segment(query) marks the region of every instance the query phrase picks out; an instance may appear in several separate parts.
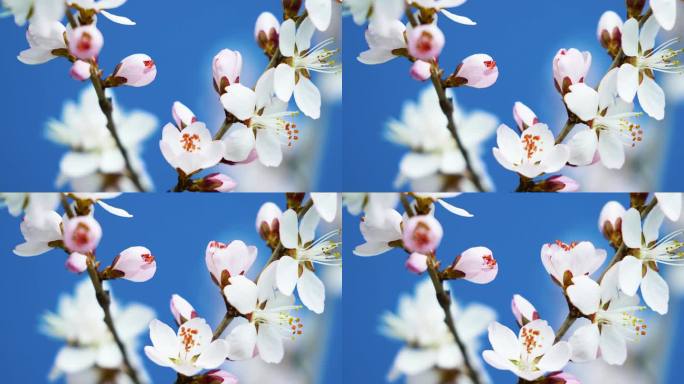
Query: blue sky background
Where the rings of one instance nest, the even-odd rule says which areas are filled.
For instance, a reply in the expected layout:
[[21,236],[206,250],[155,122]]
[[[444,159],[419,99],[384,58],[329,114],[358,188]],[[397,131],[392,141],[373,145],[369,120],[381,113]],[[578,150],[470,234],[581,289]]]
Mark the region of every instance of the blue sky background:
[[[190,3],[177,0],[167,0],[162,3],[153,1],[130,1],[113,13],[127,16],[138,23],[133,27],[119,25],[103,18],[98,25],[105,37],[105,45],[100,60],[106,71],[111,71],[119,61],[130,54],[142,52],[149,54],[157,63],[158,75],[154,83],[144,88],[123,87],[116,89],[118,103],[127,110],[140,109],[156,115],[160,123],[159,131],[146,142],[143,156],[158,190],[166,191],[175,184],[176,176],[159,151],[158,142],[161,136],[161,127],[172,120],[170,111],[173,102],[179,100],[188,105],[214,132],[222,121],[222,109],[212,87],[211,59],[223,48],[238,49],[243,55],[244,64],[241,82],[252,86],[267,64],[267,59],[253,40],[254,21],[262,11],[270,11],[280,15],[280,0],[261,0],[257,3],[217,0],[206,0],[200,3]],[[0,72],[4,73],[3,94],[0,98],[0,111],[3,117],[4,137],[0,146],[0,162],[12,165],[0,182],[0,190],[52,191],[59,168],[59,161],[65,149],[47,140],[44,135],[45,123],[51,118],[60,118],[65,99],[77,100],[80,91],[89,83],[79,83],[68,77],[69,65],[65,60],[57,60],[38,66],[30,66],[20,63],[16,58],[19,52],[27,47],[25,28],[17,27],[11,19],[0,19],[0,35],[4,37],[0,51]],[[334,191],[341,189],[341,147],[337,144],[342,140],[341,109],[337,106],[330,110],[328,133],[321,151],[321,164],[311,190]]]
[[[534,304],[542,317],[557,329],[567,312],[560,289],[548,278],[540,259],[540,251],[543,244],[559,239],[566,242],[587,240],[610,252],[609,245],[598,232],[597,223],[600,210],[607,201],[617,199],[627,206],[628,195],[589,194],[552,196],[548,195],[523,196],[510,194],[478,195],[467,194],[449,201],[466,209],[476,216],[470,219],[454,216],[441,207],[437,207],[437,217],[444,228],[445,235],[438,251],[440,260],[449,263],[456,256],[470,247],[483,245],[491,249],[500,266],[497,278],[489,285],[477,285],[463,281],[451,282],[452,294],[461,304],[477,302],[490,306],[498,313],[498,321],[515,330],[515,320],[510,311],[510,300],[515,293],[521,294]],[[364,242],[358,228],[359,218],[345,213],[345,270],[344,365],[351,368],[345,371],[345,382],[383,383],[401,343],[384,337],[378,330],[381,316],[385,311],[396,311],[400,294],[413,294],[414,286],[426,276],[419,277],[406,271],[404,265],[406,254],[400,251],[394,251],[375,257],[366,258],[354,256],[351,250]],[[671,297],[671,317],[677,325],[668,337],[671,356],[680,356],[684,352],[681,314],[674,308],[681,305],[681,299]],[[663,382],[675,382],[679,374],[677,365],[667,361],[654,361],[656,356],[646,356],[657,367],[663,364],[668,376]],[[513,383],[515,378],[512,374],[487,367],[494,383]],[[489,347],[485,332],[482,339],[483,346]],[[654,331],[651,322],[648,330]]]
[[[105,232],[97,252],[104,263],[109,263],[116,254],[129,246],[144,245],[156,255],[158,268],[155,277],[146,283],[134,283],[122,280],[112,282],[113,293],[120,303],[138,302],[152,307],[163,322],[174,324],[168,306],[171,295],[177,293],[185,297],[210,324],[216,327],[222,316],[223,303],[216,287],[209,278],[204,259],[206,244],[212,240],[227,241],[239,239],[258,247],[258,256],[252,274],[260,270],[258,263],[263,263],[270,255],[270,251],[255,231],[254,223],[257,211],[263,202],[270,200],[284,206],[284,197],[280,195],[234,195],[230,197],[215,195],[193,196],[161,195],[128,195],[110,201],[113,205],[126,209],[136,217],[129,219],[118,218],[99,209],[96,214]],[[11,217],[4,208],[0,214],[0,266],[4,275],[0,282],[0,302],[3,306],[0,324],[4,330],[2,356],[7,363],[3,369],[3,381],[8,382],[45,383],[56,353],[62,344],[38,332],[39,319],[47,310],[56,311],[59,294],[67,292],[71,295],[76,284],[88,276],[77,276],[64,270],[65,255],[58,250],[33,258],[20,258],[11,253],[15,245],[23,242],[19,229],[20,219]],[[321,383],[342,383],[342,355],[341,299],[330,296],[326,304],[328,316],[321,319],[333,330],[324,351]],[[157,366],[144,357],[146,367],[155,383],[172,383],[175,377],[175,371]],[[140,337],[141,345],[150,345],[148,333]]]
[[[439,24],[448,39],[440,60],[447,72],[453,71],[463,58],[476,53],[488,53],[496,60],[500,71],[498,82],[491,88],[480,90],[462,87],[456,90],[456,99],[466,110],[481,109],[495,114],[504,123],[513,127],[512,109],[514,102],[521,101],[529,106],[557,133],[563,125],[566,118],[561,99],[553,85],[552,60],[559,49],[573,47],[591,52],[594,60],[587,82],[596,85],[611,63],[596,39],[596,27],[602,12],[611,9],[623,15],[625,7],[623,0],[531,1],[498,1],[472,0],[453,10],[476,21],[478,25],[473,27],[458,25],[443,17]],[[353,154],[345,157],[344,182],[346,191],[391,191],[398,169],[398,164],[406,149],[390,143],[384,139],[385,123],[391,118],[400,118],[404,101],[417,99],[419,92],[430,84],[413,81],[408,75],[410,63],[399,58],[386,64],[371,66],[359,63],[356,58],[359,53],[367,49],[363,27],[357,26],[350,17],[344,17],[345,103],[345,148],[353,148]],[[668,168],[661,170],[662,184],[648,189],[679,190],[684,189],[678,169],[684,158],[684,151],[674,151],[675,143],[666,152]],[[499,191],[512,191],[517,185],[517,176],[501,167],[494,159],[491,150],[496,141],[493,137],[485,146],[485,161]],[[681,107],[668,109],[677,128],[684,117]],[[684,141],[684,132],[675,129],[670,142]],[[662,128],[656,132],[645,132],[645,140],[666,133]]]

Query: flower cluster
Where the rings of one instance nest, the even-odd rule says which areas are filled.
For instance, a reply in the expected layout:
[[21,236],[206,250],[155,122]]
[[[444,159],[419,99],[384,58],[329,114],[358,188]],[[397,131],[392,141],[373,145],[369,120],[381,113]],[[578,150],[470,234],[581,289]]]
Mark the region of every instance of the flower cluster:
[[[646,336],[649,329],[641,312],[649,308],[662,315],[668,312],[669,287],[659,273],[659,267],[665,265],[681,265],[684,258],[681,230],[660,237],[660,227],[665,217],[675,221],[680,218],[682,207],[682,195],[677,193],[656,193],[648,204],[645,196],[637,194],[632,196],[630,209],[626,209],[618,202],[612,201],[604,206],[599,219],[599,229],[615,249],[615,255],[598,277],[591,277],[605,264],[607,253],[587,241],[565,243],[561,241],[543,245],[541,252],[541,261],[553,281],[561,288],[569,306],[568,316],[558,331],[554,331],[540,315],[531,303],[518,294],[512,300],[512,310],[520,330],[517,335],[505,326],[495,322],[489,326],[489,339],[493,349],[483,352],[484,360],[495,368],[512,372],[525,381],[554,382],[579,382],[569,374],[561,372],[570,361],[579,363],[601,359],[612,366],[625,364],[628,353],[628,344]],[[566,341],[562,340],[574,323],[582,321],[572,332]],[[641,299],[636,293],[641,288]],[[563,375],[563,381],[559,381],[558,375]],[[646,306],[639,304],[642,298]]]
[[[227,192],[233,190],[238,184],[229,177],[216,172],[195,181],[192,177],[202,171],[221,164],[232,165],[246,164],[257,160],[266,167],[279,167],[283,161],[283,149],[293,147],[300,138],[300,131],[294,119],[300,112],[312,119],[319,119],[321,115],[321,93],[313,81],[314,73],[336,74],[341,72],[341,67],[333,60],[338,51],[332,47],[335,39],[329,38],[317,43],[312,43],[316,30],[325,31],[330,23],[333,0],[308,0],[305,5],[305,11],[300,14],[302,1],[289,1],[283,2],[285,20],[281,23],[272,13],[264,12],[256,20],[254,38],[269,60],[267,67],[252,88],[243,84],[240,78],[243,66],[243,59],[240,52],[226,48],[215,56],[212,63],[213,84],[225,112],[225,119],[221,127],[213,135],[188,107],[179,102],[174,103],[172,110],[175,123],[164,126],[160,147],[162,154],[169,164],[178,172],[179,179],[174,191],[210,191]],[[297,106],[296,110],[289,110],[292,98]]]
[[517,131],[502,124],[497,133],[497,147],[493,149],[496,160],[505,168],[520,175],[519,191],[572,192],[579,188],[577,182],[565,176],[555,175],[542,180],[536,178],[561,171],[565,166],[582,167],[600,163],[608,169],[621,169],[625,163],[626,152],[644,141],[644,131],[636,119],[643,114],[634,110],[634,102],[637,98],[642,111],[655,120],[664,120],[666,101],[664,92],[656,81],[656,73],[683,73],[684,69],[676,58],[683,50],[671,48],[678,39],[667,40],[658,46],[656,39],[661,27],[668,30],[673,29],[676,12],[676,1],[651,1],[651,8],[644,10],[645,1],[628,2],[628,18],[624,22],[616,12],[608,11],[600,18],[597,30],[597,39],[614,61],[595,89],[588,85],[586,79],[592,64],[592,54],[573,48],[559,50],[552,62],[555,87],[561,96],[568,112],[568,118],[565,126],[556,137],[546,124],[542,123],[531,109],[519,102],[514,105],[514,116],[517,123]]
[[[170,309],[178,327],[177,331],[158,320],[150,322],[150,338],[153,344],[144,348],[149,359],[161,366],[172,368],[180,375],[180,382],[206,382],[214,382],[214,377],[222,377],[218,382],[237,383],[235,376],[226,372],[217,370],[226,360],[243,361],[258,357],[266,363],[280,363],[284,357],[284,342],[289,339],[294,340],[305,331],[304,323],[297,313],[303,306],[317,314],[323,313],[325,305],[325,286],[316,273],[320,266],[341,266],[339,228],[317,237],[317,228],[321,220],[333,222],[338,215],[339,206],[337,194],[312,194],[308,201],[304,202],[304,194],[287,194],[288,208],[284,212],[273,202],[266,202],[257,213],[256,230],[272,250],[271,258],[265,263],[263,270],[252,279],[248,277],[258,257],[257,247],[249,245],[238,239],[227,243],[212,241],[206,246],[205,259],[209,275],[220,291],[226,304],[224,320],[213,330],[188,301],[177,295],[172,295]],[[238,319],[243,320],[222,337],[229,324]],[[297,296],[302,305],[296,303]]]
[[[144,165],[140,157],[139,143],[146,138],[156,126],[156,121],[146,114],[136,113],[128,117],[114,109],[111,92],[107,89],[121,86],[142,87],[154,82],[157,72],[155,62],[147,54],[137,53],[123,58],[105,78],[100,55],[106,40],[98,27],[98,14],[121,25],[136,25],[131,19],[110,13],[110,9],[121,7],[127,1],[87,0],[56,1],[46,0],[3,0],[2,5],[13,14],[18,25],[29,23],[26,34],[29,47],[18,55],[18,60],[29,65],[43,64],[57,58],[66,58],[71,64],[69,75],[77,81],[91,81],[94,92],[86,92],[81,96],[82,108],[67,103],[64,114],[64,123],[50,123],[49,134],[52,140],[69,147],[71,151],[62,158],[58,185],[69,181],[76,190],[148,190],[152,185],[145,174]],[[62,24],[66,15],[67,25]]]
[[[484,375],[472,352],[478,349],[477,339],[495,315],[489,308],[478,305],[471,305],[462,311],[452,300],[447,284],[451,280],[464,280],[477,284],[488,284],[496,278],[499,266],[490,249],[480,246],[465,250],[449,264],[443,265],[436,255],[445,233],[435,214],[437,205],[460,217],[473,217],[470,213],[444,200],[458,195],[446,193],[372,194],[344,194],[344,201],[351,214],[363,214],[360,230],[365,242],[354,249],[354,255],[366,257],[379,255],[397,249],[403,249],[408,256],[404,265],[409,272],[417,274],[428,273],[430,280],[420,284],[416,289],[416,298],[402,298],[398,315],[391,314],[385,315],[383,329],[388,336],[407,343],[396,358],[389,378],[403,375],[416,378],[434,371],[447,371],[479,384],[478,377]],[[400,200],[405,213],[400,213],[395,207]]]
[[[365,34],[369,49],[358,56],[358,60],[364,64],[375,65],[385,63],[398,57],[404,57],[412,63],[409,73],[412,78],[418,81],[431,80],[435,93],[427,90],[421,97],[420,106],[406,105],[403,123],[393,122],[389,124],[389,139],[407,147],[412,151],[401,161],[398,186],[408,179],[413,186],[433,190],[471,190],[482,191],[493,189],[480,158],[481,154],[480,145],[492,132],[497,123],[495,118],[489,114],[477,112],[467,116],[456,106],[449,88],[463,87],[484,88],[492,86],[498,78],[499,71],[495,61],[491,56],[483,53],[474,54],[463,59],[453,72],[447,75],[440,65],[447,38],[438,26],[438,18],[441,14],[455,23],[471,26],[477,24],[469,18],[452,13],[449,9],[459,6],[466,1],[420,0],[411,1],[399,0],[377,1],[362,0],[344,2],[358,24],[366,23],[366,15],[371,15]],[[408,23],[403,24],[402,15],[406,16]]]

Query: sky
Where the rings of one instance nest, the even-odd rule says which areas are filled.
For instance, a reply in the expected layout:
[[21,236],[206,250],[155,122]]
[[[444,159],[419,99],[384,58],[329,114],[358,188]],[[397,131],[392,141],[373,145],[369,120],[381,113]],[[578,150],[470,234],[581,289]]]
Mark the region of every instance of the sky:
[[[129,194],[108,202],[132,213],[134,218],[126,219],[113,216],[100,209],[95,214],[105,233],[98,248],[99,258],[108,264],[120,251],[130,246],[141,245],[149,248],[156,257],[157,271],[154,278],[144,283],[134,283],[124,280],[111,282],[113,293],[121,304],[136,302],[152,307],[161,321],[172,324],[173,320],[168,305],[171,295],[176,293],[186,298],[211,325],[216,326],[222,317],[223,303],[216,287],[209,278],[204,259],[206,244],[212,240],[227,241],[239,239],[258,248],[258,254],[252,275],[270,255],[270,251],[259,237],[254,226],[256,214],[261,204],[269,200],[284,206],[284,196],[262,194],[183,196],[168,194],[151,195]],[[72,293],[77,283],[86,277],[72,274],[64,269],[65,255],[62,251],[54,251],[32,258],[22,258],[12,254],[13,247],[23,241],[19,228],[20,219],[11,217],[3,207],[0,217],[0,268],[4,272],[0,283],[0,302],[3,306],[0,324],[6,331],[3,337],[3,357],[15,356],[3,367],[3,380],[10,382],[45,382],[61,343],[38,332],[39,318],[47,311],[55,311],[61,293]],[[341,300],[328,289],[327,313],[316,321],[331,330],[327,339],[319,339],[321,351],[317,358],[321,360],[320,375],[315,382],[324,383],[341,383],[342,370]],[[175,377],[175,371],[157,366],[144,357],[145,365],[155,383],[170,383]],[[148,334],[143,334],[139,340],[142,345],[150,345]],[[314,326],[313,320],[307,318],[307,329]]]
[[[600,210],[606,202],[615,199],[626,205],[630,203],[627,195],[592,194],[567,195],[516,195],[512,194],[480,195],[466,194],[448,201],[473,213],[475,218],[463,218],[451,214],[441,207],[436,207],[436,216],[444,228],[444,236],[438,251],[439,259],[446,263],[470,247],[485,246],[491,249],[499,265],[498,276],[491,284],[478,285],[463,281],[451,282],[452,297],[460,304],[479,303],[492,307],[497,313],[499,322],[512,329],[517,326],[510,310],[510,301],[514,294],[520,294],[530,300],[540,314],[556,330],[567,313],[561,290],[549,278],[540,260],[540,251],[543,244],[559,240],[566,242],[591,240],[597,248],[605,248],[611,254],[609,246],[598,231],[597,223]],[[345,213],[345,265],[344,269],[345,299],[344,336],[345,366],[354,368],[345,372],[345,382],[384,382],[396,354],[401,347],[401,343],[387,338],[379,333],[381,315],[388,311],[396,311],[400,294],[412,294],[416,284],[428,277],[411,274],[404,269],[406,254],[401,251],[393,251],[374,257],[359,257],[352,254],[354,247],[364,242],[358,228],[359,218]],[[662,350],[669,350],[671,356],[679,356],[684,352],[681,313],[677,308],[681,308],[682,299],[673,295],[670,302],[671,310],[668,318],[675,324],[671,334],[665,337],[671,343],[657,346]],[[666,372],[665,382],[676,382],[677,366],[669,360],[660,361],[656,356],[647,356],[649,363]],[[488,371],[494,383],[514,383],[514,375],[488,367]],[[490,347],[485,335],[480,339],[483,346]],[[655,327],[651,321],[649,331],[653,332]],[[622,382],[609,380],[602,383]]]
[[[145,144],[143,157],[158,190],[166,191],[175,184],[176,174],[162,157],[158,143],[163,125],[171,121],[171,107],[174,101],[180,100],[194,111],[200,120],[206,122],[209,129],[215,131],[222,121],[222,109],[212,86],[211,59],[223,48],[239,50],[243,56],[242,83],[252,86],[267,64],[267,59],[253,40],[254,23],[260,12],[269,10],[279,16],[280,0],[261,0],[258,7],[252,2],[205,0],[200,5],[176,0],[169,0],[162,3],[149,1],[129,1],[113,13],[127,16],[138,23],[133,27],[118,25],[103,18],[98,25],[105,37],[105,43],[100,59],[101,66],[110,71],[125,57],[134,53],[148,53],[157,64],[158,76],[152,84],[143,88],[122,87],[115,90],[118,103],[126,110],[144,110],[156,116],[160,124],[157,131]],[[88,83],[79,83],[68,77],[69,65],[65,60],[55,60],[39,66],[29,66],[21,63],[15,58],[21,50],[26,49],[25,27],[17,27],[11,19],[0,19],[0,34],[4,37],[0,51],[0,72],[8,74],[3,81],[3,93],[0,97],[0,112],[3,116],[5,137],[0,144],[0,161],[14,166],[0,182],[0,190],[53,191],[60,161],[65,149],[47,140],[44,133],[46,121],[61,117],[63,104],[67,100],[75,100]],[[341,108],[332,104],[324,113],[323,120],[328,123],[321,143],[317,145],[318,166],[307,165],[313,183],[306,190],[334,191],[341,189],[341,147],[336,144],[341,141]]]
[[[483,110],[495,114],[501,122],[513,127],[512,108],[515,101],[522,101],[536,112],[542,122],[546,123],[557,133],[566,121],[565,110],[553,84],[551,61],[559,49],[573,47],[591,52],[593,57],[592,69],[586,81],[595,86],[610,65],[610,57],[604,52],[596,39],[596,27],[602,12],[611,9],[624,15],[624,0],[532,1],[500,1],[496,2],[472,0],[451,11],[471,18],[477,22],[477,26],[463,26],[441,17],[439,24],[446,37],[446,44],[439,63],[450,74],[464,57],[478,53],[489,53],[497,63],[500,74],[497,84],[487,89],[460,88],[455,90],[456,100],[467,110]],[[406,150],[384,139],[385,123],[392,118],[400,118],[403,104],[409,100],[417,100],[418,94],[430,84],[416,82],[408,76],[410,65],[406,60],[396,59],[386,64],[371,66],[359,63],[356,59],[359,53],[367,49],[363,27],[355,25],[351,17],[345,17],[344,22],[344,64],[345,148],[353,148],[353,156],[345,156],[344,183],[346,191],[392,191],[400,160]],[[684,139],[684,132],[676,129],[684,118],[681,104],[666,111],[672,118],[672,135],[665,137],[668,143],[663,151],[667,165],[664,169],[654,170],[660,177],[659,185],[641,188],[651,190],[682,190],[684,186],[678,170],[684,156],[673,143]],[[498,191],[513,191],[517,185],[517,176],[501,167],[494,159],[490,149],[496,145],[493,136],[485,145],[484,158]],[[671,134],[661,126],[646,134],[644,145],[658,137]],[[605,186],[611,190],[615,190],[615,186]]]

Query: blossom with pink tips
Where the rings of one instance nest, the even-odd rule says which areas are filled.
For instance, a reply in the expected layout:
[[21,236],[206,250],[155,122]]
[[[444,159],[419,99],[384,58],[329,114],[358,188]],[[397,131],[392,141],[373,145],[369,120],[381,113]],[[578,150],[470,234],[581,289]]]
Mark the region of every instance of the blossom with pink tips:
[[515,294],[511,302],[511,309],[514,316],[519,326],[523,327],[528,323],[532,321],[536,320],[540,318],[539,314],[534,306],[526,299],[522,295]]
[[135,246],[126,249],[119,254],[112,263],[111,269],[116,272],[116,277],[135,282],[144,282],[149,280],[154,276],[157,267],[155,258],[149,249],[141,246]]
[[570,283],[567,279],[575,276],[588,275],[592,274],[601,267],[607,256],[606,250],[600,249],[596,249],[590,241],[574,242],[568,244],[557,240],[556,242],[543,245],[541,252],[541,260],[546,270],[553,278],[557,282],[562,286],[566,286]]
[[416,60],[412,66],[410,72],[410,76],[414,79],[418,81],[425,81],[431,77],[431,64],[425,61],[421,60]]
[[257,214],[256,221],[256,229],[262,239],[267,240],[271,236],[278,236],[279,230],[280,220],[282,216],[282,210],[275,204],[271,202],[265,202],[260,208]]
[[421,274],[427,270],[427,262],[428,256],[417,252],[413,252],[406,261],[405,265],[406,269],[413,273],[417,274]]
[[190,125],[198,121],[193,111],[179,101],[175,101],[172,107],[172,115],[177,127],[181,130]]
[[487,284],[494,280],[498,273],[498,264],[491,250],[485,247],[479,246],[468,249],[458,256],[454,263],[450,268],[463,274],[463,279],[478,284]]
[[271,12],[262,12],[258,17],[255,24],[254,35],[256,41],[260,48],[266,50],[272,47],[277,47],[278,45],[280,28],[280,24],[276,17]]
[[474,54],[464,59],[457,69],[454,75],[460,81],[465,81],[463,85],[475,88],[486,88],[492,86],[497,80],[499,75],[499,71],[495,60],[490,55],[484,54]]
[[615,233],[621,231],[622,218],[626,212],[626,210],[618,201],[610,201],[605,204],[600,213],[598,223],[599,231],[604,234],[605,237],[610,238]]
[[102,229],[99,223],[91,216],[81,216],[69,219],[64,224],[64,244],[71,252],[87,253],[92,252],[98,245],[102,236]]
[[239,83],[243,62],[240,52],[227,49],[223,49],[214,57],[212,66],[214,82],[220,94],[225,93],[225,88],[232,84]]
[[553,63],[553,73],[557,89],[563,94],[567,93],[572,85],[584,82],[591,65],[592,57],[589,52],[582,52],[574,48],[569,49],[560,49],[554,58]]
[[441,54],[445,44],[445,36],[436,24],[427,24],[425,25],[420,25],[412,29],[408,30],[408,48],[410,55],[420,60],[429,61],[435,59]]
[[237,182],[228,176],[224,174],[220,173],[213,173],[204,177],[201,182],[203,191],[209,191],[214,192],[225,193],[232,192],[237,186]]
[[65,266],[70,272],[76,273],[80,273],[84,272],[87,268],[87,256],[77,252],[72,252],[69,256],[66,261]]
[[89,25],[85,25],[70,29],[67,30],[67,38],[69,51],[78,58],[84,60],[89,60],[97,57],[99,54],[104,44],[104,37],[97,27],[93,24]]
[[91,65],[87,62],[82,60],[76,60],[72,66],[69,73],[71,77],[75,80],[79,81],[83,81],[89,79],[91,75],[90,72]]
[[198,315],[194,308],[189,302],[179,295],[173,294],[170,303],[170,310],[176,322],[179,326],[187,321],[198,317]]
[[238,378],[234,375],[225,371],[216,369],[218,370],[212,370],[206,373],[204,377],[207,383],[216,384],[220,383],[221,384],[238,384]]
[[420,215],[409,218],[404,224],[402,237],[405,248],[412,252],[417,252],[426,254],[432,252],[438,247],[443,235],[443,228],[437,219],[430,215]]
[[547,187],[547,191],[559,192],[563,193],[572,192],[577,192],[580,187],[579,183],[575,180],[567,176],[561,175],[553,176],[546,180]]
[[534,112],[527,106],[521,102],[515,102],[513,109],[513,116],[521,132],[528,128],[540,122],[538,118]]
[[612,11],[606,11],[600,18],[597,29],[597,38],[601,45],[611,53],[618,50],[621,47],[622,31],[623,22],[620,16],[616,13]]
[[207,246],[205,254],[205,259],[207,267],[215,283],[222,287],[226,286],[230,277],[241,275],[248,271],[256,259],[257,255],[257,248],[254,246],[249,246],[240,240],[234,240],[227,244],[216,241],[211,241]]
[[125,80],[124,85],[135,87],[141,87],[146,86],[153,82],[157,74],[156,64],[151,57],[145,54],[133,54],[123,59],[112,76]]
[[568,373],[564,372],[559,372],[554,374],[547,377],[543,382],[545,384],[581,384],[581,382],[574,376]]

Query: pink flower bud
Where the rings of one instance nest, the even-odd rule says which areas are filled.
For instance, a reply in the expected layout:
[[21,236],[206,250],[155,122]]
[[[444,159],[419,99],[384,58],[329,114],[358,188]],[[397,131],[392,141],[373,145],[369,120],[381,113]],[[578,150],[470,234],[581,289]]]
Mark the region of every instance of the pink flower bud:
[[262,12],[257,18],[254,31],[255,39],[260,48],[266,50],[278,46],[279,40],[279,34],[280,24],[275,16],[269,12]]
[[215,241],[209,242],[205,254],[205,259],[207,267],[215,283],[222,288],[226,286],[230,277],[241,275],[247,272],[254,262],[257,255],[257,248],[253,246],[248,246],[242,241],[236,240],[226,244]]
[[111,267],[115,271],[122,275],[118,277],[134,282],[144,282],[151,279],[154,275],[156,271],[156,263],[155,258],[152,254],[149,249],[141,246],[135,246],[126,249],[116,257]]
[[77,252],[74,252],[69,255],[65,264],[66,268],[71,272],[76,273],[80,273],[84,272],[87,268],[87,256]]
[[212,174],[205,176],[199,184],[202,191],[207,192],[212,192],[227,193],[232,191],[236,188],[237,184],[233,179],[226,175],[219,173],[212,173]]
[[577,192],[580,187],[579,183],[575,180],[569,177],[561,175],[556,175],[558,176],[553,176],[546,180],[547,187],[546,190],[550,192],[563,192],[561,193],[570,192]]
[[612,11],[606,11],[600,18],[597,29],[597,37],[602,46],[611,52],[621,47],[623,21],[619,15]]
[[577,378],[572,375],[568,373],[562,372],[558,372],[547,377],[543,382],[543,384],[582,384]]
[[513,110],[513,115],[516,122],[520,130],[522,131],[526,129],[539,123],[539,120],[534,112],[528,107],[524,104],[520,102],[515,102]]
[[525,325],[529,322],[539,319],[540,317],[534,306],[527,300],[523,297],[517,294],[513,296],[511,304],[511,308],[514,316],[519,326],[521,327]]
[[242,57],[240,52],[227,49],[223,49],[214,57],[213,64],[213,75],[216,88],[217,86],[217,91],[221,94],[225,93],[225,88],[234,83],[239,83],[240,76],[242,68]]
[[425,81],[431,77],[431,64],[427,62],[420,60],[414,62],[411,68],[410,74],[412,78],[418,81]]
[[606,238],[610,239],[614,233],[620,233],[621,231],[622,218],[626,211],[624,207],[617,201],[610,201],[605,204],[600,213],[598,224],[599,230]]
[[498,265],[496,260],[493,256],[492,251],[485,247],[474,247],[463,252],[456,260],[454,264],[451,268],[464,274],[464,279],[477,284],[486,284],[494,280],[498,272]]
[[170,303],[170,309],[173,315],[176,322],[179,326],[185,322],[194,318],[198,316],[198,314],[190,303],[182,297],[176,294],[173,294]]
[[417,252],[425,254],[433,252],[438,246],[441,241],[443,234],[443,230],[441,225],[437,219],[430,215],[422,215],[409,218],[405,224],[403,230],[403,242],[405,247],[411,252]]
[[406,261],[405,266],[410,272],[417,274],[421,274],[427,270],[427,256],[417,252],[415,252],[410,255]]
[[66,221],[64,225],[64,244],[71,252],[88,253],[93,251],[98,245],[102,236],[102,229],[98,222],[91,216],[79,216]]
[[457,69],[453,76],[457,79],[459,84],[475,88],[486,88],[492,86],[497,80],[499,75],[499,71],[496,63],[491,56],[484,54],[474,54],[464,59]]
[[205,373],[206,384],[238,384],[238,378],[235,376],[225,371],[219,370],[213,370]]
[[592,59],[590,52],[581,52],[574,48],[568,50],[564,49],[560,49],[553,60],[553,72],[556,86],[559,91],[563,94],[567,93],[571,85],[584,82],[591,65]]
[[104,37],[97,27],[93,24],[76,27],[75,29],[68,29],[67,34],[68,45],[70,53],[82,60],[88,60],[98,56],[104,44]]
[[137,87],[147,86],[155,80],[157,73],[156,63],[146,54],[133,54],[123,59],[115,71],[114,76],[125,80],[124,84],[128,86]]
[[192,111],[186,106],[180,102],[176,101],[173,105],[172,110],[172,114],[173,118],[176,123],[177,127],[181,130],[190,125],[198,121],[196,117]]
[[75,80],[79,81],[83,81],[89,79],[91,75],[90,71],[91,65],[87,62],[80,60],[75,61],[70,70],[70,76]]
[[418,26],[410,30],[408,34],[408,49],[410,54],[414,57],[421,60],[429,61],[438,57],[443,49],[445,42],[445,37],[441,30],[434,24],[427,24]]
[[256,221],[256,230],[264,240],[268,240],[271,235],[275,235],[278,236],[279,232],[279,222],[282,216],[282,211],[277,205],[271,202],[265,202],[260,208],[257,214]]

